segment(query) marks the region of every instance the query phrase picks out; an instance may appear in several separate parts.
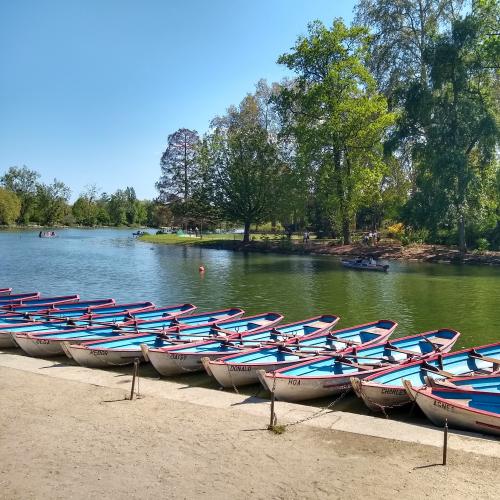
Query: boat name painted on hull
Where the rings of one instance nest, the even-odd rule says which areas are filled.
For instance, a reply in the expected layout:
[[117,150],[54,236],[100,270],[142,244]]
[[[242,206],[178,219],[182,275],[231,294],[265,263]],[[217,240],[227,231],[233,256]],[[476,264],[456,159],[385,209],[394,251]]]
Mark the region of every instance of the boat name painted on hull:
[[301,385],[301,383],[300,379],[289,379],[288,381],[288,385],[292,385],[296,386]]
[[170,352],[170,356],[172,359],[181,360],[185,360],[187,356],[183,354],[171,353]]
[[238,372],[251,371],[252,366],[236,366],[228,365],[229,371]]
[[406,392],[404,389],[394,388],[382,388],[381,393],[383,394],[402,395],[406,394]]
[[36,344],[41,345],[41,344],[43,345],[50,344],[50,341],[45,339],[41,339],[37,340],[34,340],[33,343]]
[[90,350],[90,353],[95,356],[107,356],[108,354],[108,352],[104,350]]
[[455,408],[453,406],[443,402],[437,400],[433,400],[433,405],[438,407],[448,412],[454,412],[455,410]]

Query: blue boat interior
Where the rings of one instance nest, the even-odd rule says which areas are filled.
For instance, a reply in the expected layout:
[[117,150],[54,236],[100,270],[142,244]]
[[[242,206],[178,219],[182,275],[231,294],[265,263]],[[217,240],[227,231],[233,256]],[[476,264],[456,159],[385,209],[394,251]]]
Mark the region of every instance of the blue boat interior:
[[[140,335],[136,338],[132,337],[126,338],[118,338],[109,342],[101,343],[95,346],[88,346],[89,348],[104,349],[128,349],[135,350],[139,348],[141,344],[145,344],[152,348],[167,347],[175,344],[164,338],[159,331],[158,334],[144,335]],[[224,322],[220,324],[226,330],[245,332],[251,329],[264,327],[255,321],[273,321],[277,318],[275,314],[264,314],[260,316],[252,317],[250,321],[244,318]],[[179,333],[179,338],[184,341],[196,340],[201,337],[208,336],[211,334],[216,335],[217,333],[213,326],[207,325],[195,327],[183,329]],[[136,325],[138,330],[147,330],[153,328],[154,322]],[[125,327],[121,329],[121,333],[133,333],[137,331],[134,327]],[[165,334],[174,337],[175,335],[172,331]]]
[[500,395],[491,394],[487,394],[479,392],[453,391],[445,391],[433,389],[431,394],[451,402],[456,403],[475,409],[490,412],[500,416]]
[[[491,371],[492,363],[484,360],[476,359],[470,356],[470,351],[446,354],[441,357],[442,366],[438,360],[433,360],[427,361],[427,365],[440,369],[458,376],[481,371],[487,372]],[[384,373],[370,379],[370,381],[391,386],[403,387],[403,380],[408,380],[416,387],[420,387],[424,385],[426,376],[434,378],[443,378],[442,376],[429,370],[424,369],[420,363],[413,366],[400,367]],[[494,345],[489,347],[477,348],[476,352],[485,356],[497,358],[500,356],[500,345]]]
[[[359,372],[379,367],[380,362],[390,360],[395,363],[407,360],[409,355],[405,352],[398,351],[397,349],[414,352],[417,355],[427,354],[432,351],[432,344],[441,340],[452,338],[456,333],[450,330],[441,330],[390,341],[392,348],[386,343],[378,344],[357,349],[357,358],[351,358],[353,362],[351,365],[348,361],[340,361],[333,358],[327,358],[315,360],[291,367],[280,372],[280,374],[287,376],[300,377],[319,377],[341,375],[349,376]],[[360,364],[364,368],[358,368]]]
[[295,336],[312,335],[321,330],[328,327],[328,323],[333,327],[338,317],[324,314],[322,317],[295,323],[287,325],[283,325],[276,328],[271,328],[255,333],[247,333],[240,338],[236,337],[227,341],[216,341],[212,342],[208,341],[198,345],[192,346],[187,345],[171,351],[173,352],[192,353],[200,353],[217,352],[230,354],[231,353],[236,353],[243,348],[248,348],[257,347],[261,342],[270,341],[283,341]]

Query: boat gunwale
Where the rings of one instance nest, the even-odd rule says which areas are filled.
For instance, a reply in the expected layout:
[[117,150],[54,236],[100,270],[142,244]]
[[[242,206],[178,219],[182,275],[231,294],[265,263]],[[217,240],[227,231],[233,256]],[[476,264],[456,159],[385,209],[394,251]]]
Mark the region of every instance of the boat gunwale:
[[[367,323],[343,329],[330,331],[331,334],[336,334],[353,330],[361,329],[370,325],[374,325],[383,322],[389,322],[394,324],[388,331],[388,337],[394,332],[398,325],[398,323],[394,321],[385,319]],[[211,360],[209,364],[231,364],[232,366],[247,365],[246,363],[226,363],[229,358],[237,357],[244,353],[234,353],[215,360]],[[301,337],[301,340],[311,340],[315,338],[324,336],[326,332],[316,332],[310,336]],[[274,365],[288,363],[291,361],[279,361],[281,362],[256,364],[249,365],[253,367],[262,366],[269,364]],[[261,347],[246,351],[246,354],[263,349],[271,349],[276,347],[274,346],[267,347]],[[294,364],[301,364],[310,361],[314,358],[317,362],[320,358],[325,358],[325,356],[319,356],[315,358],[312,355],[310,360],[300,361]],[[341,353],[345,353],[353,347],[346,347],[346,348],[335,352]],[[364,344],[363,347],[372,347],[377,344]],[[374,339],[376,342],[378,339]]]
[[[307,334],[298,338],[300,339],[311,338],[325,332],[325,330],[330,329],[336,325],[340,320],[339,316],[333,314],[331,315],[324,314],[304,320],[286,324],[280,326],[277,330],[284,327],[288,327],[300,324],[304,324],[319,320],[319,318],[326,316],[331,316],[337,319],[331,326],[322,327],[319,331],[312,333],[310,338]],[[175,345],[149,349],[149,351],[158,352],[170,352],[186,348],[190,348],[213,343],[218,341],[208,339],[208,340],[189,342],[181,346]],[[241,338],[252,335],[262,333],[275,327],[271,325],[261,329],[252,330],[241,334]],[[206,354],[208,353],[192,352],[181,353],[187,356],[198,356],[201,354]],[[245,350],[245,354],[265,348],[266,347],[256,347]],[[240,338],[240,334],[236,333],[229,336],[227,340],[230,340]],[[227,356],[238,355],[242,354],[243,351],[239,351]],[[294,341],[294,339],[290,339],[283,342],[290,343]],[[270,345],[269,349],[276,346]]]
[[[343,373],[339,374],[316,376],[286,375],[281,371],[284,371],[294,369],[314,362],[314,363],[332,359],[332,356],[327,355],[302,362],[300,362],[293,366],[287,367],[271,372],[265,374],[265,376],[271,378],[296,379],[300,378],[306,380],[333,380],[348,377],[356,376],[359,371],[352,374]],[[398,338],[393,340],[396,341],[405,340],[416,337],[436,333],[440,331],[450,331],[455,332],[455,343],[461,333],[452,329],[442,328],[437,330],[433,330],[421,333]],[[368,345],[368,346],[360,348],[360,351],[367,349],[372,349],[380,346],[384,346],[387,342],[386,340],[384,343]],[[383,370],[387,370],[387,367],[381,367],[370,370],[371,374],[381,374]],[[395,365],[395,367],[408,366],[415,361],[408,361],[402,360],[402,362]],[[431,356],[435,355],[431,354],[427,357],[423,356],[419,361],[429,361]],[[353,351],[352,347],[342,352],[345,355]]]

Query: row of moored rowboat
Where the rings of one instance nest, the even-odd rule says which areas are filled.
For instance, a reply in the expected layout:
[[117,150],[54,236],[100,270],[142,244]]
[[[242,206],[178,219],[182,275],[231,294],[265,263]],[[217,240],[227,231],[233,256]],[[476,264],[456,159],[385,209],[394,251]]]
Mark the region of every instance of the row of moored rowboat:
[[352,389],[374,411],[383,411],[415,401],[434,424],[443,425],[446,420],[452,426],[500,435],[500,343],[450,352],[460,334],[454,330],[442,329],[389,340],[398,324],[390,320],[380,320],[339,330],[334,329],[340,318],[332,314],[321,315],[298,322],[282,324],[283,315],[272,312],[245,317],[242,308],[232,308],[202,313],[195,312],[196,306],[187,303],[158,308],[151,302],[116,304],[113,299],[81,300],[78,295],[43,298],[38,292],[13,295],[10,289],[0,289],[0,348],[19,347],[29,355],[40,357],[66,355],[85,367],[119,366],[133,363],[137,359],[150,362],[162,376],[171,376],[204,370],[224,387],[236,387],[260,382],[280,400],[297,401],[334,396]]

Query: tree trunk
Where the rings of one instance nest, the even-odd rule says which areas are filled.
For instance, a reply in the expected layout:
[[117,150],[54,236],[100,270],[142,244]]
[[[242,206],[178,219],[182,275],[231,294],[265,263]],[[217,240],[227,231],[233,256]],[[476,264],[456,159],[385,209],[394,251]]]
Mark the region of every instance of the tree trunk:
[[350,245],[351,243],[350,222],[349,218],[345,216],[344,215],[342,222],[342,227],[343,241],[344,245]]
[[465,233],[465,218],[462,213],[460,216],[458,227],[459,243],[459,248],[461,259],[464,256],[467,250],[466,244]]
[[244,227],[244,234],[243,243],[249,243],[250,239],[250,222],[245,222]]

